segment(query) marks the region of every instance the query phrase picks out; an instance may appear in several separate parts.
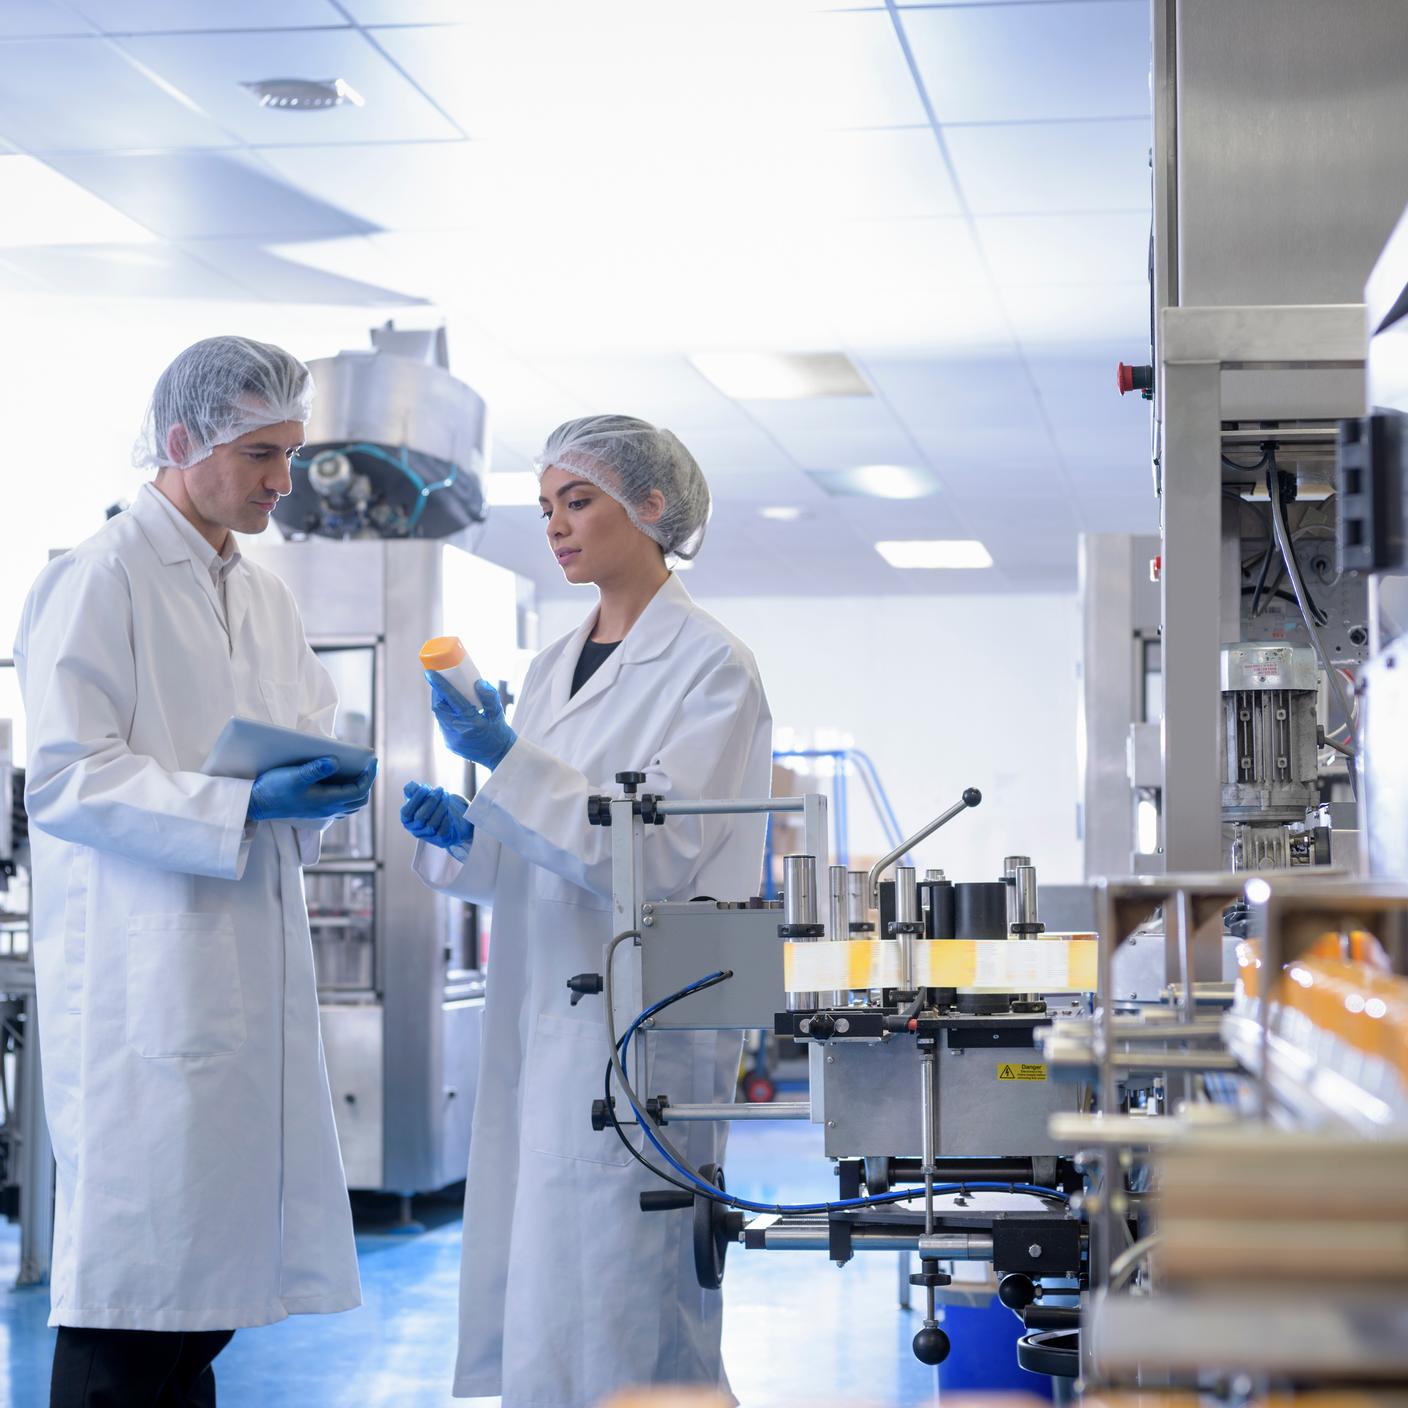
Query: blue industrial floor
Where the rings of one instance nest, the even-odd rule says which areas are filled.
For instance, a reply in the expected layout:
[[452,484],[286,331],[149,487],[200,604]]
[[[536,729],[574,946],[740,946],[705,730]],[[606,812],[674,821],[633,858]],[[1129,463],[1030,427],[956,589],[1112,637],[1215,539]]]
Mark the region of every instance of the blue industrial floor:
[[[364,1304],[355,1312],[327,1317],[294,1317],[276,1326],[241,1332],[216,1363],[222,1408],[324,1408],[330,1404],[369,1408],[441,1408],[454,1402],[449,1392],[455,1345],[460,1223],[446,1211],[444,1221],[417,1235],[391,1235],[369,1222],[358,1229]],[[743,1408],[781,1408],[824,1400],[886,1408],[933,1403],[934,1371],[917,1363],[908,1347],[919,1320],[896,1308],[897,1258],[889,1253],[861,1255],[839,1272],[821,1252],[748,1252],[736,1248],[729,1253],[725,1286],[724,1358]],[[727,1170],[730,1188],[751,1199],[806,1199],[835,1195],[835,1176],[821,1154],[820,1129],[802,1123],[738,1124],[731,1135]],[[53,1332],[46,1328],[48,1288],[12,1290],[19,1252],[16,1230],[0,1224],[0,1403],[33,1408],[46,1404]]]

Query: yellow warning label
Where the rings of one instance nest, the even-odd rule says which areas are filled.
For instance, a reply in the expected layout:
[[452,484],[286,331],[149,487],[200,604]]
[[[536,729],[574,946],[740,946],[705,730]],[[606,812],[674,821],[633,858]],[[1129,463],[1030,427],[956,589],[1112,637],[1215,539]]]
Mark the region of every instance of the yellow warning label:
[[997,1068],[997,1080],[1002,1081],[1047,1081],[1047,1065],[1039,1063],[1000,1063]]

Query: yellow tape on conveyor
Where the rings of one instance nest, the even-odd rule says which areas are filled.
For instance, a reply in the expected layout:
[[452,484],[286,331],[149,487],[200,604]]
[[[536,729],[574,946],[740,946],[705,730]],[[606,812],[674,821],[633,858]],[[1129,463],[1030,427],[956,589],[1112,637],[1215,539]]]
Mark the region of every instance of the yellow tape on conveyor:
[[[1093,935],[1046,935],[1034,940],[962,940],[916,941],[913,946],[913,975],[916,986],[954,988],[970,991],[1028,992],[1095,991],[1097,941]],[[788,992],[895,988],[899,975],[899,943],[885,940],[852,940],[832,942],[787,942],[784,946],[784,983]]]

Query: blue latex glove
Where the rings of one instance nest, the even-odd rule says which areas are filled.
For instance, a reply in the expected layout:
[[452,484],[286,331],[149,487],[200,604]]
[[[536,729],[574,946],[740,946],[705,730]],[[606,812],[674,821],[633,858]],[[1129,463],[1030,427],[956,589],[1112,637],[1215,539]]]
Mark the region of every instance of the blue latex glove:
[[270,769],[259,775],[253,783],[247,813],[248,820],[323,820],[352,814],[366,805],[377,770],[375,757],[354,780],[326,781],[337,772],[337,761],[330,757],[321,757],[303,764]]
[[425,671],[433,694],[432,709],[446,746],[456,755],[492,770],[503,760],[517,739],[517,735],[507,723],[498,691],[485,680],[476,681],[477,702],[467,700],[435,672]]
[[474,828],[465,818],[468,801],[439,787],[433,788],[414,782],[408,782],[404,789],[405,802],[401,810],[402,825],[412,836],[446,850],[461,863],[466,862]]

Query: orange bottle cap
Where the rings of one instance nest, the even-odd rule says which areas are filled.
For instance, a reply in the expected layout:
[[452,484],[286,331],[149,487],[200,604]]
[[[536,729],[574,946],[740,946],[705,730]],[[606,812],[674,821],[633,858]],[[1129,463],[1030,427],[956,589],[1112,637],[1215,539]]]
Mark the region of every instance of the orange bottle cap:
[[460,664],[466,659],[467,653],[459,637],[438,637],[427,640],[419,652],[419,659],[424,669],[431,670],[448,669]]

